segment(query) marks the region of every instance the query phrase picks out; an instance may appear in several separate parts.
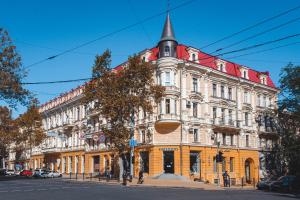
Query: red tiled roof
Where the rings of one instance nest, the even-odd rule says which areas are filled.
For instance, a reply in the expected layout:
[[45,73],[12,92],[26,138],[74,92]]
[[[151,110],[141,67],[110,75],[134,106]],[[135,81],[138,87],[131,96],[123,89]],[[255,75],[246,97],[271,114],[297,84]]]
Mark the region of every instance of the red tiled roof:
[[[210,55],[199,50],[198,51],[198,59],[197,63],[198,63],[204,66],[217,70],[217,62],[216,62],[218,59],[223,60],[223,59]],[[261,82],[258,75],[263,74],[267,76],[267,86],[274,88],[276,88],[272,80],[271,80],[269,72],[259,72],[254,70],[247,67],[249,80],[256,83],[261,83]],[[243,77],[241,76],[240,67],[242,67],[243,66],[226,60],[224,60],[226,64],[226,73],[232,76],[239,77]],[[190,47],[183,45],[178,45],[177,48],[177,58],[180,59],[185,60],[189,60],[190,55],[189,54],[187,49]],[[152,55],[150,56],[149,60],[156,60],[158,57],[159,48],[152,48],[151,51],[152,51]]]

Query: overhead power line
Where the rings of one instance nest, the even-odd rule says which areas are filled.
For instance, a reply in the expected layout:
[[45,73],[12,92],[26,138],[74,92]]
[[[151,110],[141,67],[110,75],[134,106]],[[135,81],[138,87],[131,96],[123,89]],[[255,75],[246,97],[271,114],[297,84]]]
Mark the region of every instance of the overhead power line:
[[91,44],[95,42],[111,36],[123,31],[131,28],[144,23],[155,18],[160,16],[168,12],[169,11],[173,11],[189,4],[197,0],[190,0],[188,1],[187,1],[174,7],[159,13],[143,19],[137,22],[126,26],[111,32],[94,39],[81,44],[72,48],[66,50],[59,53],[46,58],[29,65],[24,68],[25,69],[27,69],[31,67],[47,61],[52,60],[58,57],[73,51],[75,50]]
[[274,50],[276,49],[285,47],[293,45],[300,44],[300,42],[294,42],[292,43],[291,43],[284,45],[274,47],[267,49],[262,50],[248,53],[239,55],[226,58],[226,59],[230,59],[242,57],[244,56],[256,54],[268,51]]
[[255,24],[245,28],[232,34],[231,34],[213,42],[202,47],[199,49],[203,49],[218,43],[225,40],[229,39],[239,34],[247,31],[253,28],[261,25],[265,23],[273,20],[280,17],[285,15],[296,10],[300,8],[300,5],[299,5],[295,7],[286,11],[280,13],[276,15],[263,20]]
[[72,82],[87,81],[93,79],[91,78],[83,78],[79,79],[75,79],[67,80],[54,81],[50,81],[34,82],[26,82],[20,84],[27,85],[34,85],[45,84],[49,84],[64,83]]
[[208,55],[207,57],[198,59],[199,60],[206,60],[211,58],[225,55],[239,52],[249,50],[255,48],[256,48],[270,44],[278,42],[300,36],[300,33],[297,34],[289,35],[281,38],[265,42],[257,44],[242,48],[239,49],[226,52],[217,54],[215,55]]
[[211,53],[214,53],[225,50],[226,49],[237,45],[248,40],[255,38],[259,36],[275,30],[292,23],[297,21],[300,20],[300,17],[296,17],[298,18],[293,19],[279,25],[275,26],[271,28],[261,32],[248,37],[239,41],[233,43],[222,48],[220,48],[216,50],[213,52]]
[[[227,52],[222,53],[217,55],[212,55],[208,57],[198,59],[198,61],[200,60],[204,60],[215,57],[229,54],[247,50],[256,48],[273,43],[279,42],[281,41],[295,37],[299,37],[300,35],[300,34],[293,34],[295,35],[290,35],[285,37],[270,41],[254,45],[239,49]],[[66,83],[70,82],[87,81],[93,79],[91,78],[84,78],[80,79],[64,80],[58,81],[54,81],[36,82],[27,82],[21,83],[24,85],[32,85],[43,84],[47,84]],[[213,62],[214,61],[210,61],[206,63],[201,63],[204,64],[205,64]],[[281,47],[285,46],[292,45],[290,44],[286,45],[284,45]],[[272,49],[281,48],[279,47],[275,47]],[[233,58],[232,56],[231,58]]]

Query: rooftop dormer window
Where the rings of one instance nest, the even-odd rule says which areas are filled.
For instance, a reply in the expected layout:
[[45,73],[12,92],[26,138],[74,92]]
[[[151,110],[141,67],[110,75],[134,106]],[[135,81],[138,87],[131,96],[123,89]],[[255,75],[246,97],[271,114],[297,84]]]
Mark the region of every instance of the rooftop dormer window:
[[249,79],[248,73],[248,69],[244,67],[240,67],[241,77],[245,79]]
[[218,60],[217,63],[217,69],[222,72],[226,72],[226,63],[224,61],[220,60]]
[[193,52],[192,57],[192,61],[196,61],[196,56]]
[[261,84],[267,85],[267,76],[264,74],[260,74],[260,76],[259,76]]

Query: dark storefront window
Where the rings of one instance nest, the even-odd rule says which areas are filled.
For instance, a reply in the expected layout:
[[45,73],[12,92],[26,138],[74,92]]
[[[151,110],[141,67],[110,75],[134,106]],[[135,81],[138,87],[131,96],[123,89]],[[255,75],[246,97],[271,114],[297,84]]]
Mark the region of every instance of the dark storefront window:
[[190,152],[190,173],[199,173],[200,171],[200,153],[198,152]]
[[140,168],[143,172],[148,173],[149,173],[149,152],[147,151],[142,151],[144,152],[140,152],[140,159],[141,157],[140,162]]

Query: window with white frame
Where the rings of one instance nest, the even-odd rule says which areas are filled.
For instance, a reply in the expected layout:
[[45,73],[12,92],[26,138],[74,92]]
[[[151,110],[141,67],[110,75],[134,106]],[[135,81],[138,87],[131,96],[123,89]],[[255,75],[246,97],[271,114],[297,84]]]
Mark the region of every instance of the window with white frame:
[[249,79],[248,73],[248,69],[243,67],[240,68],[241,76],[242,78]]
[[257,96],[257,106],[261,106],[261,95],[259,93]]
[[223,61],[219,60],[218,62],[217,60],[217,66],[218,70],[222,72],[226,72],[226,63]]
[[230,86],[228,89],[228,99],[231,100],[232,100],[232,88]]
[[171,77],[170,72],[165,72],[165,86],[170,86],[171,84]]
[[198,134],[198,129],[195,129],[193,130],[194,142],[198,142],[199,141]]
[[249,100],[249,96],[248,91],[244,91],[244,103],[249,103],[248,98]]
[[248,126],[249,124],[249,113],[247,112],[244,113],[245,126]]
[[171,108],[170,99],[166,99],[165,102],[165,110],[166,114],[170,114],[171,110],[170,106]]
[[225,98],[225,89],[224,85],[221,85],[221,98]]
[[193,92],[198,92],[198,79],[197,78],[193,78]]
[[217,97],[217,86],[214,82],[213,85],[213,97]]
[[197,119],[198,115],[198,103],[197,102],[193,102],[193,117],[196,117]]

